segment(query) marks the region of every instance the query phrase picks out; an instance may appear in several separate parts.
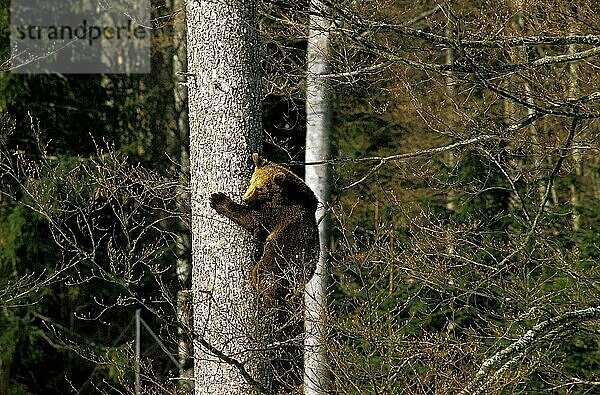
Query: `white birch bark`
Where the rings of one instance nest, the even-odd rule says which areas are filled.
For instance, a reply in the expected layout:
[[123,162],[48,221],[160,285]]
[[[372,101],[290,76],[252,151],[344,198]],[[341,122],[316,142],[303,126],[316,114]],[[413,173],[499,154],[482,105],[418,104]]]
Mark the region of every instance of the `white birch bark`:
[[[182,209],[189,206],[190,195],[183,186],[189,183],[189,167],[189,137],[187,103],[187,90],[186,85],[178,82],[186,69],[185,27],[183,18],[177,19],[174,24],[175,34],[174,33],[173,70],[175,83],[173,92],[174,98],[174,116],[176,124],[177,141],[179,150],[179,173],[181,178],[180,187],[178,191],[178,206]],[[189,342],[189,334],[191,329],[189,291],[191,272],[191,263],[188,257],[191,248],[189,235],[183,220],[180,220],[177,232],[175,249],[177,254],[176,271],[181,288],[177,295],[177,314],[180,327],[178,329],[178,353],[179,373],[182,378],[187,375],[186,369],[191,356],[191,346]],[[171,12],[181,15],[185,5],[183,0],[172,0],[170,4]],[[186,385],[190,384],[186,381]]]
[[[569,187],[570,191],[570,201],[572,213],[572,228],[575,232],[579,230],[581,226],[581,215],[579,214],[580,198],[580,192],[576,181],[580,181],[583,174],[583,166],[580,153],[577,148],[573,148],[571,153],[573,162],[574,170],[573,176],[575,180],[571,179]],[[578,94],[578,87],[577,83],[579,71],[577,62],[573,62],[569,64],[570,82],[570,94],[571,98],[576,98]],[[575,51],[572,44],[569,48],[569,53]]]
[[[456,94],[454,87],[455,81],[451,73],[449,73],[445,78],[447,90],[447,99],[450,104],[449,108],[450,114],[449,120],[451,128],[456,127],[457,122],[455,122],[456,118],[454,106],[455,106]],[[446,208],[452,215],[456,210],[456,195],[452,186],[449,184],[446,196]],[[456,165],[456,159],[453,150],[448,150],[446,156],[447,166],[451,173],[453,173]],[[446,51],[446,56],[445,63],[452,66],[455,62],[455,54],[454,49],[448,48]],[[450,16],[446,22],[445,34],[448,39],[452,39]],[[454,241],[450,239],[447,246],[448,255],[453,255],[455,252],[455,246]]]
[[[583,166],[579,149],[573,148],[571,153],[573,162],[575,180],[571,179],[569,187],[570,191],[570,199],[572,214],[572,229],[576,232],[581,228],[581,217],[578,210],[581,203],[580,200],[580,192],[577,182],[580,181],[583,174]],[[571,99],[575,99],[580,95],[578,82],[579,76],[579,62],[571,62],[569,65],[569,95]],[[568,48],[568,53],[573,54],[577,52],[575,45],[570,45]]]
[[[532,157],[534,162],[535,171],[542,173],[544,165],[544,159],[538,150],[541,145],[541,141],[538,131],[537,123],[534,121],[529,124],[529,135],[534,145],[534,149]],[[516,13],[512,25],[516,34],[523,34],[526,30],[526,23],[523,12],[523,0],[508,0],[507,5],[510,11]],[[505,98],[505,116],[507,125],[512,125],[517,120],[524,116],[521,106]],[[527,48],[513,48],[508,50],[509,56],[513,64],[522,64],[527,62]],[[526,79],[517,79],[513,77],[514,84],[522,84],[522,89],[524,93],[524,100],[530,105],[534,105],[533,92],[530,85]],[[511,210],[515,210],[519,206],[523,207],[522,199],[515,189],[511,195],[509,203]],[[545,183],[541,180],[537,182],[537,187],[538,199],[543,200],[545,193]],[[553,204],[557,204],[558,200],[555,186],[552,184],[551,195]],[[526,164],[517,158],[514,165],[521,172]],[[527,117],[531,117],[535,115],[534,109],[529,105],[526,110]],[[545,204],[550,205],[550,199]]]
[[[329,272],[328,265],[329,220],[327,214],[330,192],[330,165],[307,165],[305,171],[305,182],[315,193],[320,203],[316,213],[319,222],[320,245],[320,255],[315,274],[305,288],[305,322],[304,395],[314,395],[327,393],[331,387],[327,355],[327,297]],[[308,42],[307,87],[306,109],[307,125],[305,162],[309,163],[329,159],[330,155],[331,115],[331,108],[326,79],[321,76],[329,72],[328,60],[330,19],[326,15],[328,10],[320,0],[312,0]]]
[[211,0],[213,1],[187,1],[187,46],[192,218],[192,285],[194,317],[194,365],[196,394],[258,394],[257,387],[268,388],[265,377],[266,370],[259,351],[264,344],[263,330],[259,326],[259,315],[254,309],[252,293],[248,279],[256,248],[253,238],[232,222],[216,213],[209,205],[210,193],[223,192],[239,201],[252,172],[251,153],[260,151],[261,138],[258,48],[256,29],[257,16],[256,1]]
[[497,352],[482,363],[478,371],[470,382],[460,393],[460,395],[474,395],[485,391],[490,383],[502,376],[506,371],[518,362],[521,361],[526,353],[531,353],[534,347],[538,347],[542,340],[552,334],[556,335],[566,331],[571,331],[580,324],[589,321],[595,321],[600,319],[600,306],[594,306],[583,309],[566,312],[558,316],[553,317],[537,324],[527,331],[516,341]]

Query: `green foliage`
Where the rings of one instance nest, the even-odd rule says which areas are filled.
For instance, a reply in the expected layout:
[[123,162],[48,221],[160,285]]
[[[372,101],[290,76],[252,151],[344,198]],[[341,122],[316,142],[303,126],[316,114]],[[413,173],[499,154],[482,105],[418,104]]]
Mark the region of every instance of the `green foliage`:
[[[142,207],[160,187],[145,190],[143,184],[133,185],[132,177],[161,186],[165,180],[143,175],[144,169],[131,164],[142,162],[163,169],[173,166],[165,151],[176,158],[179,149],[173,138],[175,125],[168,115],[174,97],[164,92],[172,92],[174,80],[158,80],[155,75],[22,75],[0,73],[0,111],[10,117],[14,130],[7,137],[3,165],[15,165],[17,147],[30,167],[20,169],[17,180],[7,178],[2,167],[0,188],[21,204],[0,196],[0,301],[5,290],[19,299],[10,300],[9,309],[0,303],[1,356],[11,367],[10,392],[16,394],[36,393],[63,394],[72,390],[66,378],[77,388],[89,378],[96,383],[106,379],[116,384],[131,379],[118,374],[125,364],[120,351],[131,338],[118,336],[130,324],[134,309],[128,305],[111,310],[102,317],[110,326],[75,318],[99,313],[101,302],[112,303],[126,291],[144,299],[155,300],[162,290],[156,286],[155,278],[168,275],[161,265],[172,268],[173,256],[161,258],[165,247],[153,253],[155,242],[146,226],[149,220],[162,218],[146,206]],[[88,260],[73,255],[73,250],[57,230],[58,225],[72,231],[69,235],[81,242],[77,247],[89,254]],[[8,47],[8,4],[2,0],[0,20],[3,36],[0,41],[6,55]],[[95,371],[92,360],[105,358],[98,350],[115,350],[109,357],[113,361],[110,369]],[[69,259],[78,264],[49,283],[42,282],[62,269]],[[167,365],[165,356],[159,352],[149,353],[161,368]],[[118,226],[129,229],[138,227],[134,240],[129,240]],[[15,289],[15,281],[29,274],[33,280]],[[152,261],[154,272],[138,262]],[[173,275],[164,287],[172,287],[177,282]],[[118,214],[127,215],[130,222],[119,222]],[[95,225],[88,229],[80,228],[84,220]],[[95,209],[93,218],[81,215]],[[18,188],[19,181],[27,191]],[[19,290],[27,291],[20,297]]]
[[133,370],[131,368],[131,362],[128,353],[128,349],[127,345],[120,345],[122,346],[112,347],[106,350],[104,367],[107,371],[107,376],[112,382],[116,384],[128,382],[133,382],[134,380]]
[[19,205],[10,210],[7,209],[0,211],[0,236],[0,282],[17,275],[17,265],[19,261],[19,254],[17,253],[25,241],[22,230],[26,223],[25,210],[23,206]]
[[[13,395],[28,395],[33,393],[25,380],[22,380],[20,369],[22,363],[29,363],[33,361],[41,362],[42,353],[36,348],[36,339],[39,339],[40,331],[33,326],[30,317],[19,317],[13,309],[9,309],[3,308],[0,312],[0,350],[3,350],[0,354],[1,364],[9,372],[8,390],[8,394]],[[29,353],[24,354],[22,350],[29,350]]]

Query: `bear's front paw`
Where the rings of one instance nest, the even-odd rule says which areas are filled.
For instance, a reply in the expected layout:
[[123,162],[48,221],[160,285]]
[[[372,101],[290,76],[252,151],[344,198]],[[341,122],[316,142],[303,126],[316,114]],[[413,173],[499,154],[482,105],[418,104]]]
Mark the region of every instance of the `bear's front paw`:
[[217,211],[217,212],[222,213],[227,209],[228,205],[232,202],[230,198],[226,195],[223,193],[215,193],[210,196],[210,203],[211,207]]

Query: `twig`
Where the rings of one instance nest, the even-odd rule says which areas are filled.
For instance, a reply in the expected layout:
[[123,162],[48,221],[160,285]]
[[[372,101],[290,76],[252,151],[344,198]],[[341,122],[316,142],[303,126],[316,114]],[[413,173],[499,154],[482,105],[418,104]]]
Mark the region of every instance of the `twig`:
[[428,154],[443,152],[448,151],[463,146],[479,142],[499,138],[495,135],[486,134],[439,147],[432,148],[406,153],[393,155],[385,157],[370,157],[357,159],[353,161],[359,162],[379,160],[379,163],[369,170],[367,174],[360,179],[340,189],[344,191],[362,183],[378,170],[385,164],[390,161],[400,160],[422,156]]
[[551,318],[536,325],[525,333],[522,337],[507,347],[485,360],[473,379],[460,393],[460,395],[473,394],[477,394],[485,389],[490,382],[518,360],[518,358],[524,354],[524,352],[553,331],[557,331],[566,325],[596,319],[600,319],[600,306],[595,306],[584,309],[567,312],[561,315]]
[[263,385],[254,378],[246,369],[245,365],[241,362],[236,359],[231,357],[218,349],[200,336],[196,336],[194,340],[199,342],[201,346],[218,358],[222,361],[235,367],[246,381],[249,384],[257,390],[261,394],[268,395],[272,393]]
[[571,126],[569,130],[569,134],[563,147],[561,150],[561,154],[548,178],[543,198],[538,207],[538,209],[530,228],[519,247],[506,256],[498,265],[498,269],[495,275],[502,271],[509,260],[524,249],[528,244],[533,234],[534,234],[547,202],[556,177],[561,168],[564,161],[569,155],[570,149],[573,141],[578,120],[577,116],[574,116]]

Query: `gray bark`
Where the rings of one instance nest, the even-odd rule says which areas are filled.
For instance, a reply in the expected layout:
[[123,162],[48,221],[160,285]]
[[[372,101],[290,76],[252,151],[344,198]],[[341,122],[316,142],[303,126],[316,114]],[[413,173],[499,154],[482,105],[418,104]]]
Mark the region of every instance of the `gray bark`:
[[188,100],[189,106],[191,190],[192,198],[192,285],[194,317],[194,348],[195,394],[253,394],[258,387],[266,388],[265,368],[259,351],[266,341],[254,303],[248,277],[257,247],[250,235],[209,207],[209,195],[218,191],[239,200],[252,173],[251,152],[258,152],[261,145],[260,101],[257,34],[256,30],[257,14],[255,1],[187,1]]
[[[331,384],[327,359],[327,300],[329,272],[328,264],[329,224],[327,213],[330,194],[330,165],[306,165],[305,180],[307,184],[315,193],[320,203],[316,213],[319,222],[320,245],[320,255],[315,274],[305,287],[305,345],[304,368],[304,393],[308,395],[324,394],[330,390]],[[330,18],[323,14],[328,11],[320,0],[312,0],[308,46],[308,62],[306,112],[307,119],[306,152],[305,159],[307,163],[330,159],[331,114],[331,106],[326,79],[321,76],[329,73],[329,40]]]

